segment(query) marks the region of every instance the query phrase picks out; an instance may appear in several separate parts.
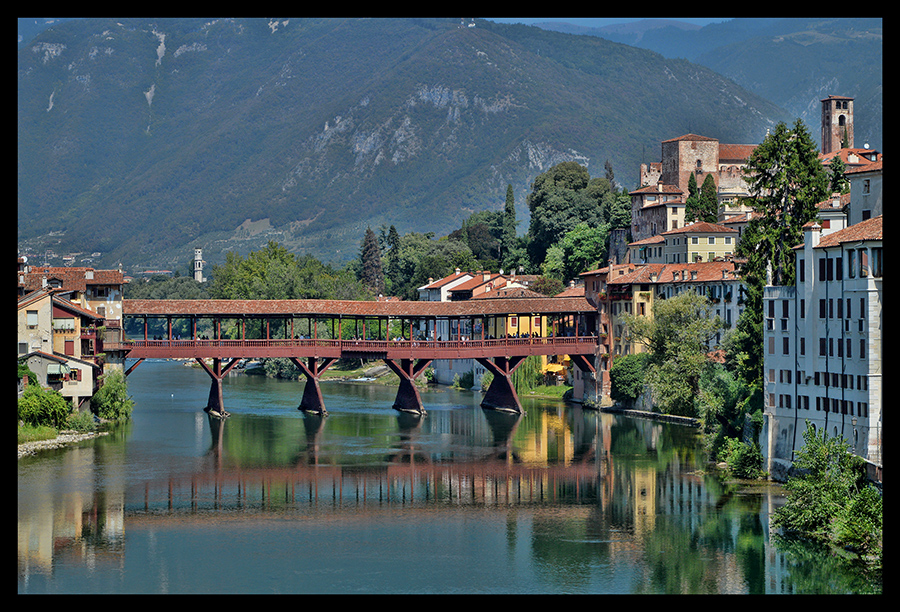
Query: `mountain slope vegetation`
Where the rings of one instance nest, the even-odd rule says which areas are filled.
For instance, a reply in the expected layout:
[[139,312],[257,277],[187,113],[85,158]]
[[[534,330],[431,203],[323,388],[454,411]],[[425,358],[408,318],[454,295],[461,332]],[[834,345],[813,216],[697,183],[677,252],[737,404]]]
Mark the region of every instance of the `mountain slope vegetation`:
[[659,160],[659,141],[692,132],[736,143],[761,142],[769,126],[791,119],[780,108],[702,66],[598,38],[545,31],[538,28],[478,21],[476,27],[462,27],[456,19],[89,19],[69,21],[42,32],[18,52],[18,234],[20,242],[54,233],[53,251],[98,252],[94,266],[174,267],[189,260],[196,245],[210,262],[223,261],[226,251],[246,253],[273,239],[294,252],[312,254],[324,261],[346,261],[356,256],[366,228],[392,224],[400,231],[450,233],[475,211],[502,209],[508,185],[513,185],[521,230],[528,225],[525,197],[535,176],[562,161],[577,161],[599,176],[609,160],[621,185],[636,188],[638,163]]

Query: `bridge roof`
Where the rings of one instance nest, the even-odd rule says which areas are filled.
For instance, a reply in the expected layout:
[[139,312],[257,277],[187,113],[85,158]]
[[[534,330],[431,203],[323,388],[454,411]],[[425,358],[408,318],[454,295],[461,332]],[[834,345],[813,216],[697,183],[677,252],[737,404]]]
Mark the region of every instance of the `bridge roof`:
[[583,295],[578,297],[481,299],[450,302],[403,301],[279,300],[171,300],[135,299],[122,301],[124,314],[133,316],[224,317],[259,316],[329,317],[394,318],[440,318],[546,314],[596,313],[597,309]]

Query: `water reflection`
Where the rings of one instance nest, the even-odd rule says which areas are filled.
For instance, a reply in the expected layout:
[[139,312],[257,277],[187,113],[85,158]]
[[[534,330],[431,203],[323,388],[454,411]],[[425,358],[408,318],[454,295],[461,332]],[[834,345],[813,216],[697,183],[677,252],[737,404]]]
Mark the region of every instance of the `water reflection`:
[[[809,590],[806,565],[816,560],[787,561],[770,540],[768,518],[782,497],[776,488],[727,485],[708,472],[696,430],[583,410],[579,406],[531,403],[525,416],[485,411],[452,398],[445,407],[432,408],[425,417],[386,411],[338,409],[333,401],[326,416],[232,410],[228,421],[202,418],[203,441],[196,438],[197,412],[175,408],[165,414],[151,444],[139,435],[151,411],[104,440],[19,461],[18,558],[19,592],[190,592],[255,591],[259,586],[242,583],[251,574],[262,580],[282,580],[280,588],[293,592],[458,592],[701,593],[789,593]],[[209,548],[224,557],[256,560],[213,577],[180,578],[171,565]],[[292,551],[315,550],[317,577],[306,577]],[[386,577],[374,567],[416,567],[415,576]],[[816,592],[843,592],[849,582],[831,580]],[[157,567],[159,578],[148,575],[148,566]],[[366,543],[343,548],[345,540]]]

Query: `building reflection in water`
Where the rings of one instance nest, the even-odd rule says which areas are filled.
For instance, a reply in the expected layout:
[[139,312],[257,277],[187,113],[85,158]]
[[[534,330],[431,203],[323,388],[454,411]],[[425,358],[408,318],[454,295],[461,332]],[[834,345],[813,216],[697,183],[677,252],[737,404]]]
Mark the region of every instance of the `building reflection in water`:
[[[576,529],[572,537],[602,542],[607,555],[638,554],[649,560],[654,549],[677,551],[680,541],[711,530],[728,532],[727,537],[735,537],[733,524],[720,524],[723,490],[716,481],[697,472],[704,460],[671,436],[672,426],[571,408],[532,411],[525,426],[522,416],[485,411],[481,423],[489,429],[490,444],[472,445],[463,452],[435,447],[434,429],[443,429],[457,440],[477,425],[451,422],[431,424],[432,432],[423,436],[421,416],[398,415],[393,447],[379,458],[351,466],[322,455],[321,441],[329,420],[319,416],[306,416],[290,460],[277,466],[248,464],[229,456],[228,432],[234,422],[209,419],[210,442],[204,469],[127,483],[124,462],[117,472],[113,453],[106,453],[102,462],[104,488],[93,490],[93,472],[99,468],[93,445],[60,451],[61,480],[69,483],[37,498],[30,495],[19,501],[18,542],[19,575],[50,571],[54,560],[80,556],[84,564],[123,564],[125,530],[129,524],[206,521],[211,510],[246,519],[276,511],[302,516],[311,512],[373,513],[389,512],[398,505],[410,510],[469,505],[504,510],[529,508],[538,522],[548,521],[553,525],[531,540],[537,554],[550,554],[559,544],[541,543],[541,538],[557,538],[560,531]],[[725,593],[747,579],[732,552],[734,547],[710,541],[700,573]],[[778,557],[767,543],[765,574],[781,566]],[[767,511],[759,513],[768,542]],[[782,584],[770,576],[768,584]],[[697,554],[696,548],[680,552]]]

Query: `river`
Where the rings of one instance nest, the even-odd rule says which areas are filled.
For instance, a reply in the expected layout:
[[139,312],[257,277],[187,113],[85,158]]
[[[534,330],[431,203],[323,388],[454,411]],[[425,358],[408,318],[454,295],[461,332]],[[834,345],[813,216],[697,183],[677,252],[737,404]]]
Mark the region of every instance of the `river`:
[[777,485],[726,482],[709,467],[696,429],[586,410],[578,405],[524,398],[525,416],[514,417],[480,409],[480,393],[441,388],[421,394],[428,414],[419,419],[392,410],[395,388],[376,384],[322,382],[327,417],[309,417],[296,410],[304,383],[237,374],[224,381],[227,421],[211,421],[203,411],[210,384],[204,371],[173,361],[146,361],[129,376],[128,389],[136,404],[131,422],[98,439],[18,460],[18,593],[23,594],[295,594],[751,594],[853,592],[858,586],[822,555],[779,549],[769,531],[769,516],[784,499]]

